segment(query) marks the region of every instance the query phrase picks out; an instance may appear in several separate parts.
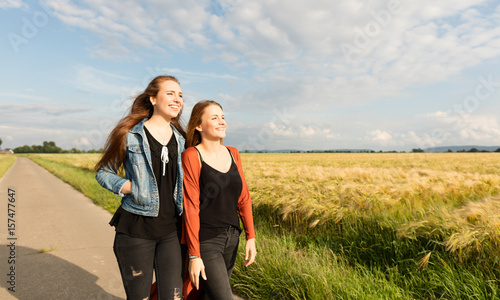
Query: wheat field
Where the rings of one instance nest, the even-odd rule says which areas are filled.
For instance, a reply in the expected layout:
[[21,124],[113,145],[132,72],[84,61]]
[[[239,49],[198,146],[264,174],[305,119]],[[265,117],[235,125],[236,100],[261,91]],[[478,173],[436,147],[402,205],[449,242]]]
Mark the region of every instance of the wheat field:
[[[449,233],[445,240],[448,250],[463,253],[475,253],[485,238],[496,241],[500,236],[500,199],[496,197],[500,192],[500,155],[496,153],[332,153],[260,154],[242,154],[245,176],[248,183],[255,208],[264,207],[273,209],[282,219],[299,228],[327,227],[333,223],[348,222],[369,218],[396,228],[401,237],[414,238]],[[100,154],[35,154],[30,156],[82,169],[92,171]]]

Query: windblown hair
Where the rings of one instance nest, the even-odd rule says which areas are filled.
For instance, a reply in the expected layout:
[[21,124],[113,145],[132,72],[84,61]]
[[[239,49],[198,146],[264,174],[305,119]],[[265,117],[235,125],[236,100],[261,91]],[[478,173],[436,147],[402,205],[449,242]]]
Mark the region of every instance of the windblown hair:
[[222,110],[222,106],[218,103],[212,100],[206,100],[197,103],[193,108],[191,114],[188,126],[186,137],[186,148],[190,147],[195,146],[201,143],[202,139],[201,138],[201,133],[195,128],[201,124],[203,114],[206,108],[211,105],[218,105]]
[[[96,171],[105,167],[109,168],[117,172],[125,162],[126,155],[125,148],[127,132],[145,118],[149,118],[153,115],[154,109],[149,97],[156,97],[160,89],[160,85],[165,81],[169,80],[178,83],[180,82],[173,76],[163,75],[155,77],[141,94],[136,97],[131,107],[129,114],[122,118],[110,134],[104,146],[103,155],[95,167]],[[179,121],[182,113],[182,109],[177,116],[171,120],[172,125],[180,132],[183,137],[187,136]]]

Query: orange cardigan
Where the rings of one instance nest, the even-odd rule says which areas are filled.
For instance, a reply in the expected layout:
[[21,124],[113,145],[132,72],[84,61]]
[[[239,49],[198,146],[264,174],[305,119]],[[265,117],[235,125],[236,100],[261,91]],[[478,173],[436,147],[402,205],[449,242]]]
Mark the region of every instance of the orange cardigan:
[[[200,244],[199,240],[200,220],[199,218],[200,192],[199,180],[201,171],[201,164],[197,150],[192,146],[182,153],[183,181],[183,196],[184,206],[182,243],[188,245],[188,254],[200,257]],[[236,148],[226,146],[230,151],[236,163],[242,182],[242,191],[238,201],[238,213],[242,220],[247,240],[255,237],[251,200],[250,195],[246,181],[244,177],[240,155]]]

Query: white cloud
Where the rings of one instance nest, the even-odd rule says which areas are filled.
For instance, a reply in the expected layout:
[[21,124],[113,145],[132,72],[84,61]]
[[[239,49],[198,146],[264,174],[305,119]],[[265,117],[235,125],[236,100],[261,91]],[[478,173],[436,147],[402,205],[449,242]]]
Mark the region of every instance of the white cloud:
[[[89,65],[79,64],[73,67],[74,71],[72,77],[67,79],[67,82],[71,84],[80,90],[107,95],[130,96],[139,89],[140,83],[136,83],[135,87],[131,86],[130,83],[135,83],[137,79],[97,69]],[[146,88],[141,86],[142,89]]]
[[277,137],[310,138],[335,139],[339,139],[340,135],[332,130],[326,127],[327,125],[306,124],[304,125],[287,125],[282,123],[276,122],[269,122],[265,128],[271,129],[273,135]]
[[[475,9],[487,1],[481,0],[435,2],[428,0],[422,2],[399,1],[400,5],[390,5],[389,1],[300,2],[266,1],[175,1],[171,3],[156,1],[123,3],[116,0],[104,2],[93,0],[85,7],[70,3],[61,6],[56,14],[66,23],[86,29],[101,37],[103,42],[91,50],[93,55],[109,59],[139,58],[137,51],[143,48],[161,51],[181,51],[203,50],[203,56],[209,60],[215,59],[239,68],[254,66],[259,68],[255,78],[282,78],[283,93],[288,95],[289,86],[300,80],[297,94],[301,98],[312,90],[325,98],[316,99],[317,105],[334,107],[347,104],[362,104],[386,97],[395,97],[408,87],[443,81],[464,69],[479,64],[484,60],[499,55],[500,45],[499,19],[493,14],[476,14]],[[342,43],[350,44],[357,50],[349,63],[340,47]]]
[[392,136],[388,132],[377,129],[375,130],[369,131],[367,136],[365,136],[365,140],[370,141],[376,142],[380,145],[385,146],[390,144],[392,140]]
[[297,136],[297,131],[295,131],[290,127],[286,126],[282,124],[276,124],[272,122],[271,121],[268,125],[274,135],[278,136],[289,137],[293,137]]
[[303,136],[312,136],[316,134],[316,130],[313,127],[309,126],[300,126],[300,135]]
[[454,113],[439,111],[426,114],[417,117],[426,121],[427,128],[422,130],[418,133],[414,131],[409,132],[409,138],[406,142],[424,145],[420,148],[434,147],[440,145],[460,145],[466,143],[468,144],[475,143],[483,145],[496,145],[500,144],[500,124],[497,116],[484,113],[462,111],[459,113]]
[[[49,97],[42,95],[30,93],[7,92],[6,92],[0,92],[0,99],[11,99],[9,100],[18,99],[33,100],[42,101],[47,100],[50,98]],[[32,92],[28,90],[27,90],[27,92]]]
[[[7,119],[11,119],[13,120],[19,118],[19,115],[36,115],[40,117],[45,116],[59,116],[71,114],[78,113],[86,112],[90,110],[88,107],[84,107],[83,103],[80,107],[74,105],[70,106],[64,105],[64,102],[53,103],[47,102],[42,103],[22,103],[0,104],[0,113],[4,116],[4,120]],[[9,117],[9,113],[10,114],[16,117],[11,118]]]
[[165,68],[159,68],[159,71],[163,71],[168,73],[169,74],[179,74],[177,75],[192,80],[199,80],[216,79],[231,80],[235,80],[240,79],[236,76],[231,74],[219,74],[212,72],[202,73],[198,72],[194,72],[177,69]]
[[500,126],[498,120],[496,116],[478,115],[473,115],[465,118],[463,123],[460,129],[460,137],[466,140],[471,140],[475,141],[492,143],[496,144],[500,143]]
[[0,1],[0,9],[19,8],[24,8],[24,9],[28,8],[28,5],[22,1],[20,0],[4,0]]

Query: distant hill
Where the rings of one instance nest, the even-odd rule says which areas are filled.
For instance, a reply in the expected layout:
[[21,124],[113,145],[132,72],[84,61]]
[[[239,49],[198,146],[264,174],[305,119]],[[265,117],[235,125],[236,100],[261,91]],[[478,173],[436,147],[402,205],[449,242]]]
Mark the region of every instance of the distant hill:
[[493,152],[500,148],[500,146],[483,146],[469,145],[467,146],[452,146],[436,147],[424,149],[426,153],[427,152],[448,152],[448,150],[450,150],[454,152],[461,151],[466,150],[464,151],[469,151],[473,148],[475,148],[479,150],[480,151],[488,151]]
[[369,149],[340,149],[320,150],[307,150],[287,149],[273,150],[269,150],[263,149],[265,150],[244,150],[241,152],[260,153],[264,152],[267,153],[293,153],[320,152],[351,152],[355,153],[362,152],[373,152],[373,150]]

